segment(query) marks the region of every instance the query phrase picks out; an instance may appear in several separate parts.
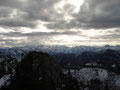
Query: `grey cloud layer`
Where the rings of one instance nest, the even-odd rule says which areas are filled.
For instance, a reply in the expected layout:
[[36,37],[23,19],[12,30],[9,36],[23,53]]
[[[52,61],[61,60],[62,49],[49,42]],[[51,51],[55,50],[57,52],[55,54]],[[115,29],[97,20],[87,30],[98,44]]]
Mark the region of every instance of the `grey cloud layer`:
[[16,32],[2,33],[0,35],[6,36],[9,37],[29,37],[34,36],[35,37],[40,36],[38,37],[45,36],[47,37],[48,36],[63,35],[76,35],[78,33],[76,32],[69,31],[65,31],[63,32],[47,32],[49,33],[44,32],[40,32],[26,33]]
[[84,29],[89,28],[87,29],[92,28],[98,29],[101,28],[105,29],[106,28],[120,27],[120,5],[119,7],[120,3],[120,0],[85,0],[84,4],[81,7],[81,11],[80,9],[79,13],[73,14],[72,15],[74,19],[72,20],[68,23],[65,21],[60,22],[56,22],[52,24],[46,25],[50,28],[63,28],[61,29],[66,28],[68,29],[73,28],[86,28]]
[[[56,13],[53,8],[54,5],[57,0],[50,0],[52,1],[44,0],[0,0],[0,10],[1,14],[0,15],[0,19],[3,19],[1,20],[0,21],[0,25],[11,27],[19,26],[20,27],[25,27],[37,25],[38,24],[34,22],[40,20],[47,21],[51,21],[56,17]],[[14,13],[16,13],[15,17],[14,15],[13,18],[10,18],[10,14],[13,14],[14,10],[16,10],[18,11]],[[10,22],[12,23],[9,23]]]
[[[119,27],[120,25],[120,11],[119,13],[120,7],[120,1],[118,0],[84,0],[84,4],[81,6],[81,10],[77,13],[70,13],[70,12],[73,8],[72,7],[74,6],[70,5],[66,5],[64,8],[64,12],[65,10],[66,12],[61,13],[57,13],[57,12],[54,7],[55,4],[58,3],[58,0],[0,0],[0,18],[2,18],[4,17],[5,19],[0,20],[0,25],[4,25],[10,27],[18,26],[23,27],[32,26],[33,23],[33,26],[37,25],[37,23],[33,21],[36,21],[41,20],[45,22],[49,22],[49,24],[45,25],[49,28],[55,29],[53,28],[59,29],[63,29],[68,28],[66,29],[77,28],[104,28]],[[67,14],[73,17],[73,19],[69,21],[71,22],[66,22],[63,17],[65,14],[67,12]],[[17,9],[18,11],[16,14],[17,17],[12,18],[12,20],[10,19],[10,15],[14,9]],[[23,12],[23,15],[22,15],[18,12]],[[72,9],[70,9],[71,7]],[[69,9],[71,10],[68,10]],[[10,22],[12,23],[9,23]]]
[[[73,29],[80,30],[78,29],[88,30],[93,29],[97,30],[100,29],[104,30],[109,29],[116,28],[119,30],[108,31],[109,33],[111,32],[111,34],[109,35],[104,35],[96,37],[90,37],[91,41],[96,38],[97,39],[104,39],[103,41],[110,39],[119,40],[120,38],[120,29],[119,31],[120,25],[120,0],[85,0],[78,13],[73,13],[73,11],[75,7],[74,6],[70,4],[66,4],[63,8],[63,12],[62,13],[58,13],[58,12],[55,8],[55,4],[59,2],[59,0],[0,0],[0,27],[4,28],[5,31],[7,27],[8,28],[14,28],[13,32],[4,33],[0,33],[1,36],[4,37],[25,37],[29,38],[27,40],[30,44],[29,40],[33,40],[34,42],[37,40],[41,41],[39,42],[45,42],[41,40],[48,40],[49,42],[49,38],[47,37],[51,37],[59,35],[71,35],[82,36],[82,33],[74,31],[71,32],[70,30]],[[49,29],[52,29],[56,31],[48,33],[43,32],[39,32],[27,33],[18,32],[21,27],[31,28],[34,30],[38,24],[38,21],[48,23],[43,25]],[[0,39],[0,42],[4,42],[8,45],[15,45],[16,40],[10,39],[6,40],[2,39]],[[73,18],[72,19],[68,19],[68,22],[65,18],[66,14],[67,15]],[[62,32],[57,32],[60,30],[65,30]],[[23,42],[26,43],[28,42],[24,41],[20,43],[22,44]],[[38,39],[41,38],[43,39]]]

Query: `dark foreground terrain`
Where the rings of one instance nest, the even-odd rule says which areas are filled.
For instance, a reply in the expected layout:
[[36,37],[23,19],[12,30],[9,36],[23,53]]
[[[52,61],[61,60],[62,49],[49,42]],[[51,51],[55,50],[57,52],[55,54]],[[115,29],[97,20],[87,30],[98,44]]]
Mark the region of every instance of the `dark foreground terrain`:
[[51,56],[46,53],[33,51],[21,54],[21,62],[18,61],[17,58],[12,58],[2,53],[0,53],[0,90],[50,90],[120,90],[120,51],[107,49],[109,50],[107,50],[96,52],[86,52],[74,54],[57,54],[51,55]]
[[31,52],[27,54],[26,54],[23,59],[21,63],[16,67],[16,73],[14,78],[12,78],[11,83],[11,84],[6,87],[1,88],[1,90],[30,90],[28,89],[33,90],[78,90],[79,88],[76,81],[69,75],[65,75],[62,71],[62,69],[57,65],[55,61],[52,57],[45,53],[37,52]]

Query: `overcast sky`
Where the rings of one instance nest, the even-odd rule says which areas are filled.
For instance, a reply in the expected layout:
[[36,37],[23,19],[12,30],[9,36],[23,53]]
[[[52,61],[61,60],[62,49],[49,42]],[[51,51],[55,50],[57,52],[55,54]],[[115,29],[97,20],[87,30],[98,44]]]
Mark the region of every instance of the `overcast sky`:
[[15,46],[34,45],[59,45],[74,46],[83,45],[92,46],[96,45],[98,46],[110,44],[108,45],[118,45],[120,41],[120,0],[0,0],[0,47],[11,47]]

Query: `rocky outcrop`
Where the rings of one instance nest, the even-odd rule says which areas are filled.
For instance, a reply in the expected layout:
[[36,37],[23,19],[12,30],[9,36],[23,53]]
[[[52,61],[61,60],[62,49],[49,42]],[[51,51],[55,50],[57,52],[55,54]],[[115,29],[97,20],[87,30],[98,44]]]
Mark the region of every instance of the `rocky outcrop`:
[[52,57],[45,53],[39,52],[31,52],[27,54],[26,54],[23,59],[21,63],[18,68],[16,75],[10,86],[5,89],[9,90],[7,89],[21,90],[25,90],[23,89],[27,90],[31,89],[38,90],[69,90],[67,89],[74,90],[79,90],[77,84],[77,82],[70,77],[72,76],[68,76],[64,75],[61,69],[56,63],[54,59]]
[[0,90],[4,87],[9,85],[11,82],[11,81],[13,78],[15,74],[15,69],[17,65],[17,60],[9,57],[5,55],[0,53]]

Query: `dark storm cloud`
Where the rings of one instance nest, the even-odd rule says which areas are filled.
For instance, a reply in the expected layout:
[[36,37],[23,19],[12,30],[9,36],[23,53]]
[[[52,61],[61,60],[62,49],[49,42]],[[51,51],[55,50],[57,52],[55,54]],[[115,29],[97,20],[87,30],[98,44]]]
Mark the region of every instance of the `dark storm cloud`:
[[79,21],[79,22],[84,24],[83,26],[90,28],[106,28],[119,27],[120,25],[120,14],[119,10],[120,10],[119,4],[120,6],[120,1],[118,0],[113,0],[115,1],[111,0],[86,0],[86,1],[81,8],[81,11],[76,15],[74,16],[78,17],[75,19]]
[[15,8],[22,7],[23,3],[22,4],[21,0],[0,0],[0,6],[12,8]]
[[[0,0],[0,12],[3,14],[0,14],[0,19],[3,18],[1,22],[0,21],[0,25],[11,27],[17,26],[22,27],[26,27],[30,26],[31,27],[33,23],[33,27],[35,24],[37,27],[38,22],[37,24],[36,21],[40,20],[49,22],[50,20],[50,22],[55,19],[57,15],[53,7],[54,5],[57,1],[58,0],[49,0],[51,1],[47,0]],[[11,14],[15,13],[11,11],[15,11],[13,10],[17,10],[15,17],[14,15],[12,19],[10,18],[10,14]],[[4,20],[3,16],[5,15],[7,15],[7,18],[6,16]],[[9,10],[5,11],[6,7]],[[19,13],[20,12],[22,13]]]
[[45,37],[50,36],[63,35],[76,35],[78,33],[76,32],[69,31],[65,31],[63,32],[47,32],[49,33],[43,32],[36,32],[28,33],[14,32],[4,33],[0,33],[0,35],[8,37],[38,37],[39,35],[39,37],[43,36],[47,36]]
[[102,39],[107,40],[120,40],[120,32],[119,34],[115,34],[105,35],[93,37],[90,37],[90,39],[98,39],[99,40],[100,39],[104,40]]
[[23,8],[23,11],[27,13],[27,17],[26,15],[25,19],[30,20],[39,20],[48,21],[52,21],[54,18],[55,20],[56,14],[55,10],[54,12],[54,8],[53,8],[55,3],[59,1],[56,0],[28,0],[27,4],[25,8]]
[[[101,40],[100,39],[104,40],[102,39],[107,40],[109,40],[113,41],[111,40],[117,41],[115,40],[119,41],[120,39],[120,29],[116,29],[112,30],[106,30],[106,32],[102,35],[97,35],[93,37],[92,36],[88,38],[93,39]],[[101,31],[100,33],[102,33]]]
[[[120,11],[119,13],[120,7],[120,1],[118,0],[84,0],[84,2],[82,6],[81,5],[81,10],[77,13],[70,13],[70,9],[67,13],[68,15],[73,17],[73,19],[68,22],[66,20],[65,21],[63,17],[66,12],[61,13],[61,14],[56,11],[54,7],[54,5],[59,1],[57,0],[0,0],[0,6],[3,8],[0,8],[0,12],[3,14],[0,14],[0,18],[4,17],[6,14],[7,18],[1,22],[0,23],[1,25],[5,25],[9,27],[19,26],[22,27],[29,27],[39,24],[34,21],[36,21],[40,20],[45,22],[49,22],[50,23],[45,25],[49,28],[56,29],[63,29],[82,28],[97,28],[95,29],[102,28],[108,28],[119,27],[120,25]],[[15,9],[19,10],[17,11],[25,13],[22,15],[19,14],[21,13],[17,13],[18,16],[20,16],[19,19],[15,17],[13,18],[14,20],[9,19],[8,15],[13,12],[9,12]],[[66,7],[64,7],[65,11],[67,11],[67,9],[72,8],[71,10],[73,10],[72,6],[68,5],[66,9]],[[21,23],[20,19],[24,19],[23,20]],[[6,9],[6,8],[12,8],[7,10]],[[17,22],[17,23],[15,22],[16,20]],[[9,23],[10,22],[12,23]]]
[[109,28],[120,27],[120,5],[119,7],[120,3],[120,0],[85,0],[84,4],[81,6],[81,10],[77,13],[73,14],[72,15],[74,19],[73,19],[68,23],[65,21],[49,24],[47,26],[50,28],[57,28],[61,29],[66,28],[68,29],[73,28],[82,28],[89,29],[91,28],[98,29],[102,28],[103,29]]
[[11,14],[11,9],[6,7],[1,7],[0,5],[0,18],[4,18],[9,17],[10,12]]
[[16,27],[31,27],[29,28],[35,27],[35,24],[34,23],[26,22],[27,21],[14,20],[7,19],[5,20],[1,20],[0,23],[1,26]]

